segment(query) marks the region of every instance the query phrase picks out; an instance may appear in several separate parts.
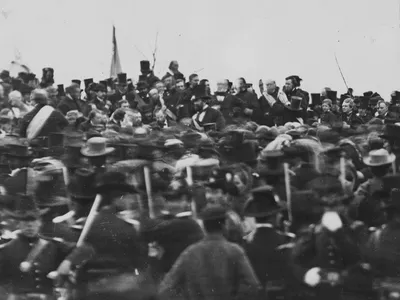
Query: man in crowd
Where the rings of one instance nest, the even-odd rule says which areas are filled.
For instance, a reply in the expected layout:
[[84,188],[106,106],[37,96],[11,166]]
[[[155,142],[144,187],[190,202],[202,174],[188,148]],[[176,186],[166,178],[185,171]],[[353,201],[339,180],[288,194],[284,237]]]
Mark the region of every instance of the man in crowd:
[[159,81],[160,79],[154,75],[154,73],[150,68],[150,62],[146,60],[147,61],[141,61],[140,63],[140,67],[142,75],[139,76],[139,82],[142,81],[146,82],[148,85],[152,87],[155,83]]
[[[303,118],[306,119],[306,114],[309,103],[309,94],[305,91],[304,91],[300,88],[302,79],[298,76],[297,75],[293,75],[288,77],[284,80],[286,80],[285,84],[284,91],[286,94],[288,99],[289,99],[293,96],[299,97],[302,98],[301,106],[303,111]],[[327,91],[326,89],[325,92]]]
[[172,75],[178,83],[178,80],[183,80],[181,81],[185,82],[185,78],[183,74],[179,71],[179,65],[178,61],[174,60],[170,62],[169,69],[166,75]]
[[256,95],[247,91],[246,82],[244,78],[240,78],[236,80],[235,84],[235,88],[237,92],[235,96],[242,100],[244,102],[245,108],[243,112],[247,119],[251,120],[258,123],[260,118],[260,111],[261,111],[259,103]]
[[261,115],[260,120],[260,124],[270,126],[279,125],[283,125],[283,112],[284,108],[283,106],[289,102],[286,96],[287,95],[278,89],[280,88],[276,86],[276,82],[273,80],[260,80],[260,91],[262,95],[259,99]]
[[362,121],[356,114],[353,110],[354,103],[352,99],[348,98],[343,101],[342,106],[342,115],[343,129],[353,129],[362,124],[363,124]]
[[75,110],[81,112],[81,107],[79,106],[80,92],[81,94],[80,87],[76,84],[72,84],[66,88],[66,96],[59,104],[57,108],[60,111],[65,115],[66,115],[68,111]]

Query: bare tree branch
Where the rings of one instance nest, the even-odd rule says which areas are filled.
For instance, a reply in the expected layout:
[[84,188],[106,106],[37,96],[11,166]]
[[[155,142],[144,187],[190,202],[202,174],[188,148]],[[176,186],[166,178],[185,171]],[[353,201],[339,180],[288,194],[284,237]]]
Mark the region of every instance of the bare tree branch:
[[147,60],[148,60],[148,59],[144,53],[138,48],[136,44],[134,46],[139,53]]
[[152,71],[154,72],[155,67],[156,63],[156,58],[158,47],[158,38],[159,32],[158,30],[156,34],[155,45],[154,50],[152,54],[153,56],[153,60]]

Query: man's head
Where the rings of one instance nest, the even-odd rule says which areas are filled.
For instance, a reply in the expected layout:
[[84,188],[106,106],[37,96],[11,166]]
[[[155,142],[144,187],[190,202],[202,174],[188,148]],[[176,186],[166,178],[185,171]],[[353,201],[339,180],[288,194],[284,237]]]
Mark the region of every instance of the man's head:
[[132,125],[131,126],[137,127],[142,125],[142,116],[140,112],[136,110],[128,110],[125,116],[128,120],[128,123]]
[[290,91],[298,87],[300,87],[300,82],[303,80],[297,76],[290,76],[285,79],[285,90]]
[[165,112],[164,114],[163,110],[159,109],[155,111],[155,117],[157,122],[161,124],[165,123],[166,117]]
[[12,91],[9,95],[9,104],[13,107],[19,107],[23,104],[22,95],[19,91]]
[[343,113],[350,113],[353,109],[354,103],[352,99],[350,98],[348,98],[344,100],[342,104],[342,109]]
[[246,80],[242,77],[241,77],[236,80],[234,85],[236,90],[239,92],[244,91],[247,89],[246,84]]
[[323,112],[327,112],[331,110],[332,106],[332,101],[329,99],[325,99],[322,103],[322,108]]
[[106,95],[106,88],[101,84],[96,84],[93,89],[93,90],[95,93],[97,98],[103,100],[105,99]]
[[178,79],[176,82],[176,89],[179,91],[183,91],[185,88],[185,83],[183,79]]
[[264,84],[263,89],[267,91],[268,94],[273,94],[275,92],[276,88],[276,82],[274,80],[268,79],[264,81]]
[[179,65],[177,61],[175,60],[171,61],[171,62],[169,66],[169,69],[173,72],[177,72],[179,68]]
[[175,80],[173,76],[165,76],[163,80],[164,82],[165,88],[168,90],[170,90],[174,88],[175,86]]
[[48,104],[48,95],[45,89],[35,89],[33,92],[32,90],[31,99],[34,105],[44,105]]
[[327,96],[327,92],[332,90],[330,89],[332,88],[326,87],[322,89],[320,94],[322,98],[323,97],[326,97]]
[[196,112],[202,111],[204,107],[205,104],[202,98],[197,98],[193,100],[193,105]]
[[27,220],[23,220],[19,221],[18,226],[18,227],[23,235],[29,238],[33,238],[37,236],[39,234],[41,226],[42,226],[42,221],[39,219],[31,219]]
[[227,92],[229,88],[229,81],[226,79],[222,79],[217,82],[217,91],[220,92]]
[[157,90],[159,94],[163,94],[165,91],[166,90],[165,85],[162,81],[157,81],[159,82],[156,82],[154,86]]
[[198,85],[200,80],[199,81],[199,76],[196,74],[191,74],[189,77],[189,83],[191,88],[193,88],[197,86]]
[[80,99],[81,90],[80,89],[79,85],[75,84],[72,84],[66,88],[66,94],[70,96],[72,99],[76,100]]
[[149,94],[149,98],[155,102],[158,102],[160,97],[159,94],[158,90],[155,88],[154,88],[150,90],[148,94]]
[[143,100],[143,98],[147,98],[148,90],[149,92],[148,88],[148,84],[147,83],[143,81],[139,81],[137,85],[137,90],[139,95]]
[[206,86],[205,87],[208,94],[211,94],[210,84],[208,80],[207,79],[203,79],[200,81],[200,85]]
[[380,116],[382,116],[382,117],[386,115],[388,111],[388,103],[384,101],[380,102],[377,110]]
[[120,104],[120,108],[126,110],[130,108],[129,102],[126,100],[122,100],[118,103]]
[[103,115],[101,111],[97,110],[93,110],[89,113],[88,118],[93,125],[101,125],[103,122]]

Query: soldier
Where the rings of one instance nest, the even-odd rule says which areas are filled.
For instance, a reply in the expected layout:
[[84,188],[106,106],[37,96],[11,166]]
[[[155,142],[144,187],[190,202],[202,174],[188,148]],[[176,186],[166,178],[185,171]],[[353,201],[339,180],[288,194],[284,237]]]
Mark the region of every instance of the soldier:
[[284,269],[285,264],[282,256],[277,247],[290,241],[290,237],[276,229],[278,214],[284,209],[278,202],[278,198],[271,186],[263,186],[252,190],[253,198],[247,202],[244,211],[246,217],[255,218],[256,227],[247,237],[247,243],[244,247],[254,270],[268,299],[280,299],[285,289],[285,278]]
[[227,242],[223,236],[223,229],[226,216],[226,210],[219,206],[205,208],[201,215],[207,236],[201,241],[187,248],[180,256],[170,271],[164,278],[159,287],[160,296],[171,296],[171,299],[203,299],[215,298],[222,299],[238,298],[243,299],[252,299],[259,294],[260,285],[244,251],[240,246]]
[[93,249],[88,246],[79,247],[73,250],[73,246],[65,244],[62,240],[51,240],[43,238],[39,235],[40,228],[42,224],[41,219],[41,215],[45,212],[39,210],[31,197],[18,195],[14,199],[16,203],[16,211],[10,215],[19,221],[20,232],[16,239],[2,246],[0,253],[0,268],[1,280],[10,286],[10,299],[22,300],[25,299],[53,299],[53,287],[52,280],[48,278],[48,274],[56,269],[60,275],[68,275],[72,268],[82,264],[85,260],[90,259],[93,253]]

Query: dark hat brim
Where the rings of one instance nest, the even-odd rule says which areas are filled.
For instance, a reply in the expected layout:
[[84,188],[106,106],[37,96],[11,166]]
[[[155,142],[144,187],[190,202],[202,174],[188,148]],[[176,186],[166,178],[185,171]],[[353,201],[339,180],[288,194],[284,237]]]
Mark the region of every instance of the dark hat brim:
[[114,183],[110,184],[106,184],[98,185],[95,189],[96,193],[104,193],[113,190],[117,190],[122,192],[131,193],[138,193],[138,192],[133,186],[123,183]]
[[299,108],[295,109],[290,106],[286,104],[285,103],[284,107],[292,111],[301,111],[302,109],[301,105]]
[[278,213],[286,210],[286,209],[282,207],[278,207],[278,208],[265,212],[259,211],[261,212],[244,212],[244,216],[249,217],[266,217],[274,215]]

